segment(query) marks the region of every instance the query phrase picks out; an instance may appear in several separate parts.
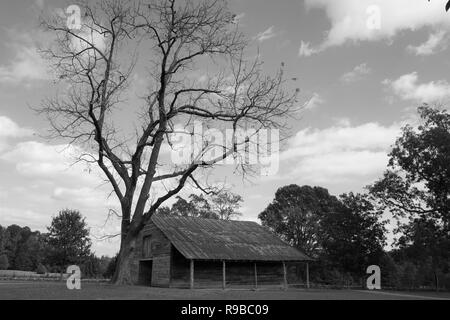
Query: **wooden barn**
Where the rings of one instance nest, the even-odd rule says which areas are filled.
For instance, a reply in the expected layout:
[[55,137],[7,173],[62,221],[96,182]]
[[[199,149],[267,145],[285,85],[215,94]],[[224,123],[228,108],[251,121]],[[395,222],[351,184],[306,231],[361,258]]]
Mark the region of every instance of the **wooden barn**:
[[162,287],[193,288],[218,287],[224,288],[238,286],[256,287],[267,285],[278,285],[287,286],[287,263],[305,263],[307,276],[307,282],[309,287],[308,263],[311,259],[296,249],[286,244],[273,234],[255,222],[239,221],[229,221],[184,217],[172,217],[155,215],[142,231],[139,241],[136,245],[132,272],[136,274],[136,282],[143,285]]

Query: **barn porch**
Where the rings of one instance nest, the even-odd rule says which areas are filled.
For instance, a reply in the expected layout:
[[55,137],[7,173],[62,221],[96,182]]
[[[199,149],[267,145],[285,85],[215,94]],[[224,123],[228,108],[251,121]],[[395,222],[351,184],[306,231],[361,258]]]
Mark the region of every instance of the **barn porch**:
[[[179,265],[174,266],[171,278],[170,287],[179,288],[201,289],[210,288],[235,289],[256,289],[274,287],[287,289],[289,285],[288,282],[287,263],[256,261],[218,261],[186,260],[183,266]],[[309,289],[309,267],[308,262],[304,263],[305,273],[305,287]]]

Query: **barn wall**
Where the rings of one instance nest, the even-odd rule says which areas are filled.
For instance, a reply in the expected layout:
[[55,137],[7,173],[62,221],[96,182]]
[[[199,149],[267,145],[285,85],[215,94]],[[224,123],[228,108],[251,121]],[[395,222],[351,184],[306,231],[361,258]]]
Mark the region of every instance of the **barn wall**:
[[[227,286],[231,287],[248,286],[255,286],[255,262],[226,262],[226,278]],[[284,281],[284,278],[282,262],[256,262],[256,269],[258,286],[271,285],[282,285]]]
[[142,280],[142,274],[139,273],[144,270],[139,270],[140,260],[145,259],[153,259],[152,274],[152,285],[159,286],[168,286],[170,279],[170,267],[171,245],[170,241],[165,236],[154,224],[152,221],[144,227],[136,241],[132,265],[133,282],[138,285],[140,277]]
[[189,288],[190,284],[190,261],[182,256],[176,248],[172,248],[172,253],[171,276],[171,281],[170,286],[180,288]]
[[[223,266],[222,261],[202,261],[196,260],[194,264],[194,288],[222,288],[222,270]],[[254,262],[232,262],[226,261],[226,283],[227,287],[254,287],[255,283]],[[184,258],[175,248],[172,252],[172,274],[171,287],[189,288],[190,284],[190,264],[189,260]],[[284,279],[282,262],[257,262],[258,286],[271,285],[283,285]]]
[[284,274],[282,262],[265,262],[263,263],[257,263],[258,285],[284,285]]
[[134,244],[134,249],[132,254],[131,259],[130,269],[132,277],[132,281],[135,285],[139,283],[139,261],[141,260],[142,256],[142,249],[141,251],[142,245],[142,238],[140,235],[136,240]]
[[[194,263],[194,284],[195,288],[218,288],[222,287],[222,261],[202,261],[196,260]],[[190,261],[182,256],[176,249],[173,249],[172,262],[172,276],[171,287],[184,288],[190,288]]]
[[151,285],[153,286],[160,287],[169,287],[170,281],[170,256],[162,256],[153,258],[152,277]]
[[236,286],[254,286],[255,281],[254,274],[254,264],[250,262],[226,262],[226,280],[227,286],[233,287]]
[[151,222],[143,229],[142,234],[142,239],[141,250],[142,258],[146,259],[156,257],[166,256],[170,256],[171,250],[171,244],[167,237]]
[[195,261],[194,275],[195,287],[200,288],[222,288],[222,261]]

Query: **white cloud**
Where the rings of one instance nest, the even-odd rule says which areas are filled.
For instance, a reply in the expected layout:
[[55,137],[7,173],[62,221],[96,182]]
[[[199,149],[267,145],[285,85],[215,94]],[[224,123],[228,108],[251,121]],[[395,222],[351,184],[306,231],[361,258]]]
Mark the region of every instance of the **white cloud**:
[[351,120],[349,118],[343,117],[336,117],[335,119],[334,117],[334,122],[335,122],[337,126],[344,127],[349,127],[351,124]]
[[71,145],[64,144],[60,145],[50,145],[34,141],[19,142],[13,149],[0,156],[0,160],[14,164],[17,171],[20,175],[32,179],[37,179],[43,181],[49,181],[58,185],[71,186],[85,186],[96,187],[102,183],[100,172],[94,167],[89,169],[84,162],[75,163],[76,157],[83,151],[79,148]]
[[277,35],[274,30],[274,26],[272,26],[270,27],[264,31],[256,35],[254,39],[255,39],[260,42],[263,42],[272,38],[276,36]]
[[37,48],[37,43],[45,40],[46,37],[42,34],[38,32],[28,33],[20,32],[16,30],[7,30],[7,35],[10,40],[5,42],[5,45],[14,53],[14,57],[8,62],[0,64],[0,83],[21,84],[28,82],[42,80],[46,80],[50,78],[47,64],[40,55]]
[[434,29],[442,28],[450,29],[450,20],[444,9],[442,1],[408,0],[342,0],[338,1],[334,0],[305,0],[305,5],[307,9],[311,9],[315,8],[324,10],[331,23],[331,27],[326,36],[319,45],[315,47],[307,46],[306,52],[311,54],[320,52],[330,47],[342,45],[349,42],[390,40],[401,31],[409,30],[414,31],[424,27],[430,27]]
[[426,102],[430,103],[444,100],[450,98],[450,83],[444,80],[434,81],[426,83],[419,83],[419,77],[416,71],[412,73],[403,75],[395,80],[386,79],[383,82],[392,92],[403,100],[411,100],[419,102]]
[[318,93],[314,93],[309,101],[306,106],[306,109],[311,110],[311,109],[315,109],[322,105],[326,102],[324,98],[320,95]]
[[0,116],[0,138],[5,137],[25,137],[30,136],[33,134],[33,130],[27,128],[23,128],[21,127],[9,118],[4,116]]
[[95,209],[101,207],[113,207],[118,206],[118,204],[113,196],[106,199],[106,194],[105,190],[98,188],[84,187],[74,188],[56,187],[52,193],[52,199],[60,201],[65,202],[69,201],[74,204],[78,207],[89,208]]
[[344,74],[341,78],[341,81],[347,83],[356,82],[362,79],[366,76],[372,73],[372,69],[365,63],[363,63],[353,68],[353,70],[349,72]]
[[35,0],[35,3],[38,8],[43,9],[45,5],[45,0]]
[[322,50],[317,48],[312,48],[310,43],[308,42],[301,41],[301,43],[299,51],[299,56],[302,57],[308,57],[318,53]]
[[443,30],[438,31],[430,34],[427,41],[418,46],[413,46],[411,45],[407,47],[408,51],[418,56],[425,56],[432,55],[438,52],[446,49],[448,45],[448,35],[447,31]]
[[300,131],[289,141],[288,148],[280,154],[281,168],[285,168],[286,172],[281,172],[279,176],[275,177],[276,180],[293,181],[297,183],[323,185],[327,187],[337,186],[341,188],[350,184],[357,188],[361,188],[373,181],[376,177],[380,176],[386,167],[388,159],[388,153],[400,132],[401,124],[396,123],[390,126],[384,126],[377,123],[367,123],[351,127],[349,119],[341,121],[336,125],[322,130],[309,128]]
[[44,64],[35,47],[28,47],[24,45],[18,45],[16,51],[16,57],[8,64],[4,65],[0,65],[0,82],[18,84],[19,82],[26,81],[43,80],[48,79],[48,72]]
[[14,138],[20,138],[32,136],[33,132],[31,129],[22,128],[17,124],[9,118],[4,116],[0,116],[0,152],[4,150],[8,147],[8,140]]

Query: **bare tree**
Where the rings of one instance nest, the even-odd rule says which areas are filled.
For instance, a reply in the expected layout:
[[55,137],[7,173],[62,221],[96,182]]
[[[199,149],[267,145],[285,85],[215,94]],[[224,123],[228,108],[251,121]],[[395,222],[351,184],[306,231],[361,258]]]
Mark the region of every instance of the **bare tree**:
[[[285,129],[285,118],[295,109],[297,90],[286,90],[282,67],[273,77],[263,75],[260,58],[245,59],[249,42],[240,32],[234,17],[223,0],[178,1],[174,0],[123,1],[115,0],[99,0],[80,3],[82,14],[81,29],[75,30],[68,27],[65,21],[52,17],[42,17],[42,26],[54,36],[54,42],[42,50],[43,55],[51,62],[57,79],[69,89],[45,101],[38,110],[48,118],[52,128],[52,137],[68,139],[70,143],[82,146],[86,152],[78,159],[98,164],[121,204],[121,243],[116,272],[113,279],[114,283],[133,283],[131,263],[137,238],[144,225],[163,203],[180,192],[188,183],[207,192],[211,190],[202,177],[205,172],[227,157],[236,156],[237,145],[248,143],[248,137],[241,139],[236,133],[239,128],[256,128],[256,133],[263,128]],[[176,124],[183,124],[187,135],[195,118],[215,128],[229,127],[233,131],[232,145],[220,145],[221,153],[205,162],[202,156],[213,148],[218,151],[217,141],[207,141],[190,156],[191,161],[182,165],[165,163],[165,172],[161,170],[161,149],[166,144],[170,146],[174,135],[178,134]],[[126,137],[113,121],[118,106],[128,106],[126,97],[138,65],[149,70],[148,86],[153,89],[142,99],[143,109],[137,118],[138,123],[133,139]],[[193,81],[185,75],[192,70],[208,63],[214,67],[214,74],[205,81]],[[165,193],[154,199],[150,195],[157,182],[169,186]],[[239,165],[245,175],[251,167],[242,160]]]

